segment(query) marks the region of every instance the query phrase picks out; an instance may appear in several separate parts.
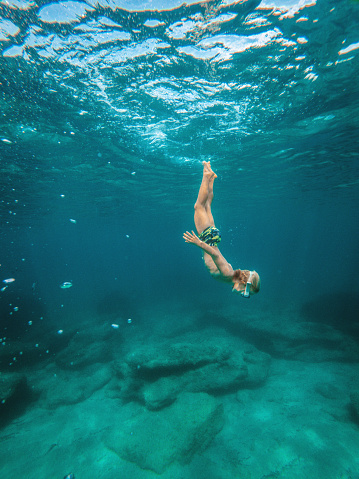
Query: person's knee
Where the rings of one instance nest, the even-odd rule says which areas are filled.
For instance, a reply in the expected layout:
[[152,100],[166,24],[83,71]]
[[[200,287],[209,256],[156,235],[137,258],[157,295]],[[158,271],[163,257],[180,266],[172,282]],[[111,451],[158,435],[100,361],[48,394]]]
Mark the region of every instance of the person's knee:
[[196,202],[194,205],[194,210],[198,212],[203,211],[205,211],[205,205],[204,205],[201,203],[197,201]]

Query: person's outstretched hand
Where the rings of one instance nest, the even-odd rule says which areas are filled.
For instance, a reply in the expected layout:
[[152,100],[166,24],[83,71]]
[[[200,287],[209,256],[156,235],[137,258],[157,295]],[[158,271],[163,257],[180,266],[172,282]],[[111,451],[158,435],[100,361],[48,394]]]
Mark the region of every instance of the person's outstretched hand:
[[183,239],[184,237],[185,242],[194,244],[198,246],[200,245],[201,241],[196,235],[193,230],[191,233],[189,231],[185,231],[187,232],[183,234]]

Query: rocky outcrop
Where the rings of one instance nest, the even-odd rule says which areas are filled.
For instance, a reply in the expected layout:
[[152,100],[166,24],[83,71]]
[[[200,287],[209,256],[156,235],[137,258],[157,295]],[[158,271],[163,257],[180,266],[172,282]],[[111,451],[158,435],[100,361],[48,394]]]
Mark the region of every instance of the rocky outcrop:
[[205,339],[199,339],[195,335],[184,338],[174,343],[170,342],[165,342],[156,346],[145,346],[137,348],[126,356],[124,361],[117,361],[114,368],[121,379],[121,396],[127,400],[137,400],[143,402],[149,410],[160,409],[173,403],[178,396],[180,392],[204,392],[212,394],[222,394],[232,392],[242,387],[256,387],[267,378],[270,362],[270,356],[246,345],[236,343],[227,337],[215,338],[210,336]]
[[33,382],[40,393],[39,405],[44,408],[51,409],[61,406],[79,403],[85,400],[98,390],[105,386],[111,380],[111,367],[99,363],[88,366],[80,371],[70,371],[58,369],[53,365],[49,365],[37,378],[33,376]]
[[327,324],[315,322],[302,321],[293,315],[288,314],[288,316],[279,317],[252,317],[242,318],[235,315],[226,317],[226,325],[232,329],[236,328],[236,332],[243,338],[274,357],[311,362],[334,361],[359,361],[359,345],[357,341],[343,332]]
[[90,332],[86,331],[77,332],[71,339],[66,347],[56,355],[56,364],[63,369],[81,369],[86,367],[91,364],[98,363],[104,363],[111,360],[112,346],[114,340],[114,336],[109,328],[106,330],[99,328]]
[[104,438],[106,445],[123,459],[134,463],[142,469],[148,469],[160,474],[164,472],[170,464],[177,462],[181,464],[185,464],[190,462],[194,454],[205,450],[211,441],[222,428],[224,422],[222,405],[217,403],[216,399],[204,393],[182,393],[172,405],[159,412],[152,412],[145,410],[128,420],[113,426],[115,430]]

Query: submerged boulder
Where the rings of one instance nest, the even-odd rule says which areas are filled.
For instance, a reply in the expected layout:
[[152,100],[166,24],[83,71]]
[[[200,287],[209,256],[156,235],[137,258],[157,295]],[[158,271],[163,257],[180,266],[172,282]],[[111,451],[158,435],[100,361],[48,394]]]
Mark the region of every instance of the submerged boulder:
[[56,364],[63,369],[82,369],[91,364],[108,362],[111,358],[111,342],[112,338],[109,332],[106,332],[101,329],[91,332],[85,331],[79,332],[74,335],[64,349],[56,355]]
[[173,403],[181,391],[219,394],[232,392],[242,387],[255,387],[266,379],[270,363],[270,356],[246,345],[236,343],[228,337],[216,338],[210,337],[200,340],[195,336],[187,336],[185,340],[174,343],[164,342],[156,346],[146,346],[140,347],[128,354],[124,362],[115,362],[115,368],[122,381],[121,395],[124,399],[142,401],[149,410],[160,409]]
[[228,349],[225,344],[219,344],[212,341],[203,341],[200,343],[194,343],[187,341],[182,341],[172,344],[166,343],[143,347],[132,352],[126,358],[127,364],[134,370],[141,368],[141,372],[149,377],[174,372],[181,372],[215,362],[221,362],[229,358],[231,353]]
[[117,429],[104,439],[107,446],[123,459],[135,463],[139,468],[151,470],[161,475],[173,461],[183,464],[190,462],[194,454],[205,450],[211,441],[224,425],[223,406],[212,397],[204,393],[182,393],[172,405],[158,412],[152,412],[145,410],[128,420],[117,425]]
[[359,343],[349,335],[327,324],[304,321],[295,314],[288,313],[288,316],[269,316],[246,318],[241,318],[236,314],[230,315],[225,319],[241,330],[242,336],[256,346],[265,351],[274,357],[311,362],[336,361],[359,361]]
[[60,406],[74,404],[84,401],[96,391],[105,386],[111,380],[111,370],[109,366],[101,364],[93,364],[80,371],[70,371],[58,369],[54,365],[50,365],[44,370],[40,376],[32,378],[36,387],[40,392],[40,406],[47,409],[54,409]]

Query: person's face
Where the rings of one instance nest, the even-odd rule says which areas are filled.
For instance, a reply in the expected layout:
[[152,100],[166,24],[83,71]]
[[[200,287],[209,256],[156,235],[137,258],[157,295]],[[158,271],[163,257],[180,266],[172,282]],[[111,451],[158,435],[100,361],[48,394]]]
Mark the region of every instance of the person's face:
[[232,289],[233,292],[238,292],[240,293],[244,291],[245,289],[245,284],[239,282],[235,282]]

